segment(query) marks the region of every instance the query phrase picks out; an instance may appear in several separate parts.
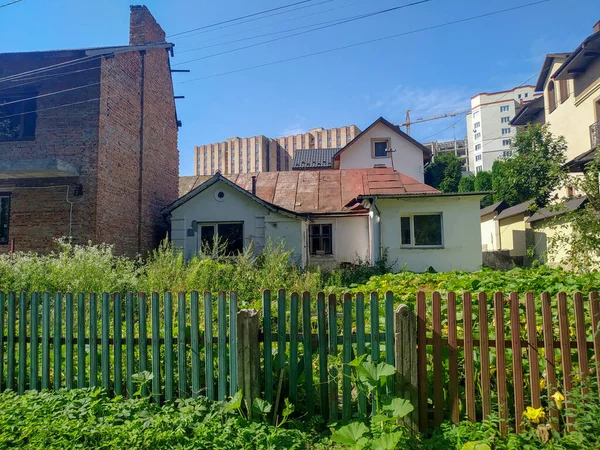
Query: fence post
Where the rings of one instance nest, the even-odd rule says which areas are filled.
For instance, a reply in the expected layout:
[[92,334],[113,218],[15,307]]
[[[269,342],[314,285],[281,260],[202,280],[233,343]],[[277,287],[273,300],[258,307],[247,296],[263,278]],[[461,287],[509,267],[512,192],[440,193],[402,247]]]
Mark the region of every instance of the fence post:
[[[414,407],[414,411],[404,419],[406,426],[414,433],[419,432],[419,425],[417,385],[417,341],[416,318],[415,314],[411,311],[407,305],[399,305],[394,314],[394,327],[395,339],[394,346],[395,366],[397,371],[395,391],[397,396],[409,400]],[[425,348],[420,351],[426,351]]]
[[238,378],[238,388],[242,390],[243,395],[248,411],[248,417],[252,417],[252,404],[254,399],[259,397],[260,393],[260,359],[259,336],[259,318],[258,311],[251,309],[241,309],[237,315],[237,356]]

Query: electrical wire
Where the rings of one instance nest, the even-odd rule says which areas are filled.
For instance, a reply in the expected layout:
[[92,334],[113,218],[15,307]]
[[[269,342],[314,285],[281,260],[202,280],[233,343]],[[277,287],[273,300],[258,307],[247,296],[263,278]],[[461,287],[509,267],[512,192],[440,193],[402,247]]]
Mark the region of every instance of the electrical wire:
[[19,84],[13,85],[6,87],[0,88],[0,91],[10,89],[40,82],[44,82],[49,80],[63,76],[68,76],[77,73],[98,69],[101,67],[99,66],[95,66],[89,68],[76,70],[67,72],[62,72],[57,74],[37,76],[37,77],[24,78],[24,80],[30,80]]
[[166,37],[172,37],[190,33],[196,31],[205,29],[224,24],[238,21],[244,19],[261,15],[271,12],[279,10],[286,9],[300,4],[309,3],[315,0],[303,0],[294,3],[253,13],[246,15],[211,24],[180,32],[169,35]]
[[383,37],[373,39],[343,46],[328,49],[315,52],[256,65],[220,73],[179,82],[179,84],[185,84],[232,74],[283,63],[302,59],[347,49],[408,35],[458,24],[496,15],[517,10],[544,3],[547,3],[551,0],[541,0],[518,6],[495,11],[470,17],[418,29]]
[[102,57],[102,55],[96,55],[92,56],[87,56],[80,58],[46,66],[45,66],[15,74],[0,78],[0,82],[7,82],[16,80],[20,81],[24,76],[42,73],[48,71],[49,71],[82,63],[87,61],[91,61]]
[[12,1],[11,1],[7,3],[0,5],[0,8],[6,7],[20,2],[23,0],[14,0]]
[[433,1],[434,0],[420,0],[403,5],[357,16],[346,18],[332,24],[325,25],[312,29],[303,31],[286,36],[284,36],[232,49],[193,59],[173,64],[173,66],[177,66],[193,62],[223,55],[270,43],[297,36],[332,27],[362,19],[387,13]]

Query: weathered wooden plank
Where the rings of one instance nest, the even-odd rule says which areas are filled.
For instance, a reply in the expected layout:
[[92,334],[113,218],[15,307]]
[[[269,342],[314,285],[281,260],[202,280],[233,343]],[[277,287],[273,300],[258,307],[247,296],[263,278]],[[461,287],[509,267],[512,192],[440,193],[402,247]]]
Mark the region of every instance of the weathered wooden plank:
[[238,303],[237,292],[230,292],[229,314],[230,332],[229,331],[230,340],[229,344],[230,360],[230,396],[233,396],[237,392],[238,388],[237,382],[238,378],[237,373],[238,369],[237,354],[237,325]]
[[497,379],[498,401],[498,410],[500,418],[500,431],[502,435],[506,435],[508,431],[508,411],[507,396],[506,373],[506,355],[504,341],[505,334],[504,315],[504,295],[497,291],[494,295],[494,310],[495,324],[496,346],[496,369]]
[[[178,292],[178,339],[177,343],[178,347],[178,382],[179,398],[187,398],[187,367],[186,344],[186,294],[183,292]],[[210,310],[209,320],[211,324],[210,334],[211,342],[211,365],[212,363],[212,310]],[[214,393],[211,393],[210,399],[214,400]],[[211,378],[213,374],[211,369]]]
[[490,375],[489,337],[487,298],[486,294],[482,292],[478,294],[478,319],[479,323],[480,349],[481,384],[482,408],[483,420],[487,419],[491,413],[491,398]]
[[[551,296],[545,291],[541,296],[543,327],[545,368],[547,385],[547,394],[549,399],[556,392],[557,386],[555,362],[555,355],[553,343],[554,340],[552,315]],[[558,420],[559,415],[554,403],[551,400],[548,405],[551,423],[557,431],[559,428]]]
[[27,296],[25,292],[21,292],[19,299],[19,356],[17,390],[18,394],[23,394],[25,391],[26,377],[27,345],[26,335],[27,337]]
[[523,388],[524,384],[522,358],[520,319],[520,301],[518,293],[512,292],[510,295],[510,311],[511,345],[513,372],[513,389],[515,412],[515,431],[520,434],[523,430],[522,422],[524,409],[524,392]]
[[299,301],[298,294],[294,292],[291,294],[290,307],[290,370],[289,391],[290,401],[296,405],[298,399],[297,395],[298,377],[298,303]]
[[114,318],[114,327],[113,331],[114,335],[114,347],[113,351],[114,359],[114,393],[118,396],[122,395],[122,342],[123,344],[122,335],[122,298],[120,293],[115,293],[113,298],[114,302],[113,312]]
[[165,389],[165,401],[168,402],[174,398],[174,377],[175,371],[173,349],[173,311],[172,292],[165,292],[163,300],[164,328],[164,357],[165,363],[164,367]]
[[0,330],[3,330],[0,334],[0,392],[4,392],[4,352],[4,328],[6,323],[5,318],[5,314],[6,296],[4,292],[0,290]]
[[535,295],[531,292],[526,292],[526,314],[528,350],[529,373],[531,400],[532,407],[537,409],[541,407],[540,376],[537,331],[536,312]]
[[127,395],[130,399],[133,396],[134,390],[133,376],[134,372],[134,306],[134,297],[133,293],[127,293],[126,296],[126,370],[126,383]]
[[[357,357],[366,354],[365,331],[364,297],[363,293],[357,293],[355,302],[356,304],[356,331],[357,353]],[[363,392],[359,392],[358,399],[358,409],[359,413],[362,417],[366,417],[367,413],[367,405],[366,396]]]
[[419,432],[426,433],[428,426],[428,419],[427,410],[428,406],[427,389],[427,358],[426,335],[427,330],[426,301],[425,292],[419,291],[416,296],[417,304],[417,341],[418,351],[417,355],[418,361],[418,396]]
[[433,342],[433,364],[434,420],[434,427],[439,427],[444,419],[444,413],[443,370],[441,334],[441,296],[439,292],[433,292],[432,297]]
[[397,372],[395,383],[395,393],[397,397],[407,399],[415,406],[415,410],[409,415],[404,418],[404,423],[412,433],[417,433],[419,428],[419,420],[417,394],[417,358],[416,335],[416,316],[412,313],[407,305],[399,305],[395,312],[394,322],[393,326],[395,343],[394,348],[394,359]]
[[312,358],[311,329],[311,319],[310,296],[310,292],[304,292],[302,298],[302,325],[303,341],[304,363],[304,375],[306,398],[305,400],[307,417],[311,418],[314,412],[313,389]]
[[277,321],[277,327],[278,347],[277,351],[278,359],[279,371],[285,367],[286,345],[286,294],[285,290],[281,289],[278,292]]
[[108,391],[110,386],[110,348],[109,344],[110,318],[109,307],[110,295],[107,293],[102,293],[102,310],[101,347],[101,367],[102,387]]
[[81,389],[86,386],[86,348],[85,344],[86,334],[86,310],[85,305],[86,301],[86,297],[84,293],[79,293],[78,295],[77,326],[77,387]]
[[[328,299],[328,353],[334,361],[337,357],[337,297],[333,294],[329,294]],[[338,418],[338,373],[336,367],[332,365],[329,371],[329,388],[328,392],[329,406],[329,422],[334,423]]]
[[592,292],[589,294],[590,308],[590,313],[592,320],[592,331],[593,341],[594,357],[596,368],[596,372],[598,391],[600,397],[600,301],[598,292]]
[[[455,292],[449,292],[447,303],[448,344],[449,358],[449,376],[448,399],[450,407],[450,418],[453,423],[458,423],[459,419],[458,377],[457,320],[457,304]],[[473,358],[471,350],[471,357],[468,356],[468,350],[465,346],[465,368],[467,404],[467,411],[469,407],[468,395],[469,377],[472,381],[473,374],[469,369],[468,361]],[[470,331],[467,327],[467,310],[465,307],[464,312],[465,321],[464,326],[465,339],[467,342]]]
[[[50,319],[51,315],[50,310],[50,296],[46,291],[42,297],[42,363],[41,386],[42,389],[50,389]],[[8,372],[7,374],[7,382],[8,380]]]
[[373,361],[375,362],[379,361],[380,355],[380,344],[379,321],[379,300],[377,292],[372,292],[370,295],[370,318],[371,340],[371,356]]
[[53,347],[54,361],[53,359],[54,371],[54,390],[57,391],[61,388],[62,382],[62,294],[56,293],[54,300],[54,324],[53,335],[54,335]]
[[574,417],[568,414],[571,407],[570,399],[573,386],[572,373],[572,367],[570,345],[570,336],[568,310],[566,293],[560,292],[558,295],[558,316],[559,334],[561,345],[561,357],[564,394],[565,400],[564,404],[565,406],[567,431],[573,431]]
[[7,326],[8,330],[7,339],[7,367],[6,388],[9,390],[15,390],[15,369],[16,362],[15,357],[16,313],[16,296],[15,292],[11,291],[8,296],[8,319]]
[[[139,343],[139,371],[144,372],[148,370],[147,336],[147,305],[145,293],[138,293],[138,320],[139,329],[138,333]],[[147,387],[144,385],[142,389],[142,394],[145,398],[148,394]]]
[[[31,296],[30,325],[31,334],[30,359],[30,383],[29,390],[38,390],[39,361],[38,360],[39,353],[38,349],[39,337],[39,296],[38,292],[33,292]],[[3,319],[3,308],[0,308],[0,316]],[[0,330],[3,330],[3,320],[0,321]],[[0,373],[2,370],[2,365],[0,362]],[[0,346],[2,346],[2,341],[0,338]],[[1,381],[0,383],[0,392],[1,390]]]
[[[226,342],[227,338],[227,316],[226,312],[227,308],[227,297],[225,292],[221,291],[218,295],[218,303],[217,307],[218,319],[218,387],[218,400],[221,401],[225,400],[227,393],[227,375],[228,371],[227,356],[227,346]],[[271,388],[271,399],[268,397],[265,398],[272,404],[272,386]],[[266,365],[267,356],[265,351],[265,363]],[[271,361],[271,351],[269,354],[269,361]]]
[[[198,398],[200,391],[200,356],[199,323],[199,295],[197,291],[192,291],[190,295],[190,313],[191,317],[190,321],[191,356],[191,366],[192,372],[191,376],[192,396],[194,398]],[[236,392],[230,393],[231,397]],[[235,352],[232,356],[236,357]]]
[[583,296],[579,291],[573,295],[574,305],[575,327],[575,336],[577,345],[578,359],[578,373],[582,382],[582,395],[587,396],[589,390],[587,387],[587,378],[589,374],[589,365],[586,344],[587,346],[587,338]]
[[264,386],[265,398],[269,403],[273,404],[273,376],[272,353],[271,301],[271,294],[269,290],[265,290],[263,293],[262,303],[263,311],[263,319],[264,341],[263,346],[264,350],[265,384]]
[[213,352],[213,338],[212,315],[212,297],[210,292],[205,291],[204,296],[204,310],[205,332],[204,336],[205,356],[205,377],[206,395],[209,399],[214,400],[214,375]]
[[[393,292],[387,291],[385,294],[385,345],[386,363],[395,366],[394,341],[394,297]],[[387,384],[387,392],[391,394],[394,392],[394,377],[388,377]]]
[[[473,335],[473,324],[472,297],[470,293],[463,293],[463,316],[464,338],[464,353],[465,375],[465,402],[467,418],[471,421],[476,421],[475,402],[475,381],[474,358]],[[451,373],[450,378],[454,377]],[[455,416],[458,417],[458,411]]]
[[151,294],[151,324],[152,342],[151,346],[152,360],[152,371],[153,375],[152,382],[152,393],[153,399],[156,404],[160,404],[161,398],[161,382],[160,359],[160,304],[159,306],[160,296],[156,291]]
[[260,393],[260,361],[259,338],[259,317],[258,312],[252,309],[243,309],[238,312],[237,348],[238,370],[238,384],[243,394],[244,401],[248,410],[248,417],[251,418],[254,416],[252,409],[253,400],[259,397]]
[[67,293],[65,297],[65,363],[65,388],[69,390],[73,389],[73,381],[74,377],[73,368],[74,344],[73,340],[74,336],[74,305],[73,294]]
[[320,414],[326,421],[329,416],[328,399],[328,379],[327,366],[328,362],[327,353],[327,333],[326,324],[325,301],[325,297],[324,293],[320,292],[317,295],[317,314],[318,336],[319,368],[319,387],[320,401],[319,410]]
[[343,307],[343,368],[342,391],[342,416],[343,420],[349,420],[351,417],[351,385],[350,374],[351,372],[349,364],[352,358],[352,343],[351,339],[352,325],[352,301],[350,293],[344,294]]

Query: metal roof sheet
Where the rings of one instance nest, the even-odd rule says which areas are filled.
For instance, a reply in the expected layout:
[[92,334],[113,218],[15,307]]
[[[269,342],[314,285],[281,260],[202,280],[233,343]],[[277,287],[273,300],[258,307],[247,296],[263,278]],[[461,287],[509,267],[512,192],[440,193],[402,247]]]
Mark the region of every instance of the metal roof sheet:
[[341,149],[337,148],[316,148],[314,149],[299,149],[294,151],[292,170],[301,170],[320,169],[333,168],[333,155]]
[[531,206],[535,204],[535,200],[529,200],[519,204],[506,209],[501,212],[496,218],[496,220],[500,220],[520,214],[523,214],[527,212],[531,212]]

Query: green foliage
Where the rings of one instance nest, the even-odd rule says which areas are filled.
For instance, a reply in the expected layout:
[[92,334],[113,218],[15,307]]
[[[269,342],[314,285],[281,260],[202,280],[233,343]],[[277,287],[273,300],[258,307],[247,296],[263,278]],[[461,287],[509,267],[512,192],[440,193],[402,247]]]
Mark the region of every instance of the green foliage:
[[[481,171],[475,176],[474,185],[474,192],[491,192],[493,189],[492,177],[492,173],[485,171]],[[489,194],[481,200],[481,207],[485,207],[493,204],[493,195]]]
[[462,193],[475,192],[475,179],[476,177],[472,175],[466,175],[461,178],[458,187],[458,192]]
[[425,183],[436,188],[443,192],[458,192],[459,184],[462,176],[461,171],[461,161],[459,157],[451,153],[441,153],[434,158],[436,159],[425,168]]
[[565,161],[567,146],[563,137],[554,137],[550,132],[547,125],[531,124],[526,130],[518,132],[512,143],[512,157],[494,162],[492,170],[492,180],[495,201],[504,200],[512,206],[534,198],[538,207],[545,207],[552,199],[553,191],[558,187],[565,175],[562,166]]

